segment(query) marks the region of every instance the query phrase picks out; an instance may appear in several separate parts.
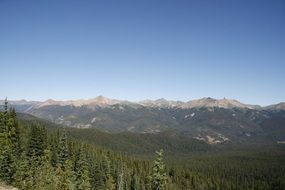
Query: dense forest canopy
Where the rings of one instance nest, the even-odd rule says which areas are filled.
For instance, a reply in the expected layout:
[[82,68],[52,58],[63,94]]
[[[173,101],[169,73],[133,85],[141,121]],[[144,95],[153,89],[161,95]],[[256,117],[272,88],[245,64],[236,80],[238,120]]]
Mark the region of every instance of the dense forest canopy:
[[[172,155],[173,149],[164,151],[159,149],[160,144],[155,145],[156,152],[152,151],[151,156],[143,156],[146,152],[139,152],[135,157],[132,151],[128,152],[123,149],[119,150],[103,143],[98,145],[98,141],[89,137],[91,130],[80,129],[80,134],[77,130],[66,128],[54,128],[50,123],[35,119],[19,119],[14,108],[8,108],[7,100],[0,115],[0,179],[7,184],[23,189],[65,189],[128,190],[165,190],[211,189],[215,190],[222,189],[236,190],[257,189],[267,189],[278,190],[285,189],[285,152],[283,146],[268,146],[268,149],[256,148],[233,148],[219,149],[197,144],[198,148],[188,149],[181,148],[182,154]],[[126,146],[121,142],[126,142],[126,135],[116,137],[115,142],[122,146]],[[93,130],[94,138],[102,138],[103,133]],[[150,141],[159,136],[149,137]],[[195,141],[189,141],[195,147]],[[111,145],[112,138],[107,138]],[[127,140],[133,140],[129,136]],[[148,145],[142,148],[148,149]]]

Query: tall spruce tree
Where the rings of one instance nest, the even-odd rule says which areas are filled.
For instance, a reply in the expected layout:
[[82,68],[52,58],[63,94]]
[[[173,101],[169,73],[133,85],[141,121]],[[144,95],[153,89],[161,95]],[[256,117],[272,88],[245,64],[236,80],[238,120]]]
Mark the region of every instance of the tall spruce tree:
[[30,157],[34,156],[39,158],[44,155],[44,151],[47,147],[47,134],[45,128],[42,127],[37,124],[32,124],[31,127],[30,137],[29,139],[27,155]]
[[111,165],[110,160],[107,155],[103,155],[103,157],[102,168],[103,172],[101,172],[102,177],[104,177],[105,185],[105,189],[107,190],[111,190],[115,189],[116,185],[115,181],[111,173]]
[[17,170],[15,173],[14,177],[14,181],[13,185],[17,187],[22,187],[20,188],[26,190],[33,189],[33,173],[32,169],[29,164],[29,161],[25,154],[23,154],[22,156],[21,154],[21,158],[18,162],[18,165]]
[[133,172],[131,179],[130,189],[133,190],[139,190],[140,188],[140,184],[139,179],[136,173]]
[[153,163],[152,172],[151,177],[150,175],[151,185],[151,189],[154,190],[165,190],[166,188],[167,179],[166,174],[165,165],[163,161],[163,150],[161,149],[160,151],[156,151],[157,156]]
[[6,96],[4,103],[4,108],[3,117],[4,121],[3,119],[4,122],[4,125],[7,126],[8,118],[8,101]]
[[50,147],[48,147],[45,151],[44,149],[44,154],[41,158],[41,164],[35,174],[37,174],[33,177],[36,178],[34,186],[34,189],[45,190],[51,190],[56,189],[55,182],[54,184],[55,180],[54,178],[56,177],[55,174],[54,170],[51,164],[51,154]]
[[67,137],[65,129],[64,130],[64,131],[62,135],[60,136],[58,148],[58,155],[57,157],[59,165],[61,166],[64,171],[65,164],[68,159],[69,159],[68,146],[67,141]]
[[76,156],[75,165],[74,172],[75,170],[75,181],[76,189],[81,190],[86,190],[91,189],[90,179],[89,172],[89,166],[87,161],[86,154],[84,151],[83,147],[81,146]]
[[[64,171],[62,168],[59,163],[58,165],[55,172],[56,173],[55,182],[56,188],[54,189],[63,190],[69,190],[78,189],[74,186],[77,184],[75,184],[74,173],[72,169],[72,164],[71,160],[66,160],[64,168]],[[77,188],[79,189],[81,188]],[[88,189],[87,187],[86,189]]]
[[11,108],[9,111],[9,120],[8,120],[10,124],[8,126],[8,132],[10,135],[13,151],[14,156],[16,157],[20,156],[22,150],[21,146],[20,135],[19,126],[17,118],[17,116],[16,112],[14,108]]
[[1,117],[0,126],[1,124],[0,133],[1,146],[0,151],[0,178],[6,182],[6,183],[11,184],[13,181],[13,177],[15,170],[15,155],[14,153],[16,148],[13,144],[13,137],[16,130],[13,128],[15,127],[13,124],[13,119],[9,117],[8,108],[8,102],[6,97],[5,101],[3,114],[1,114]]
[[120,190],[125,190],[127,185],[126,181],[125,177],[126,179],[126,169],[125,165],[121,162],[121,167],[119,171],[118,172],[117,181],[116,186],[117,184],[117,188],[115,189]]
[[74,173],[72,169],[72,162],[69,157],[67,137],[65,129],[64,129],[63,133],[59,135],[58,148],[57,146],[58,151],[57,156],[57,160],[58,162],[56,168],[56,183],[57,189],[67,190],[71,190],[75,188],[74,181]]

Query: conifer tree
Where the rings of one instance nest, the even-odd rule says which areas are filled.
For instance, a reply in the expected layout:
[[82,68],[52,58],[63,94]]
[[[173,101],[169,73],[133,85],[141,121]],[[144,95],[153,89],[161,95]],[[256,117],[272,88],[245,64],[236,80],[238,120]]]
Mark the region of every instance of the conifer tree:
[[51,164],[51,153],[50,148],[46,148],[48,149],[44,150],[44,154],[41,159],[41,164],[38,170],[36,171],[36,175],[34,176],[36,179],[34,186],[35,189],[39,189],[39,190],[43,189],[52,190],[56,188],[54,181],[55,173]]
[[72,162],[69,158],[68,148],[66,132],[64,128],[63,134],[61,135],[58,134],[59,138],[58,145],[57,150],[58,148],[58,152],[56,157],[58,162],[56,168],[56,173],[57,179],[56,185],[57,183],[57,189],[69,190],[75,188],[74,181],[74,176],[72,168]]
[[106,185],[106,190],[115,190],[116,185],[115,182],[114,178],[110,175],[107,176],[106,184],[105,187]]
[[5,152],[7,140],[6,137],[7,139],[7,132],[6,127],[4,123],[4,115],[1,111],[0,113],[0,163],[1,165],[1,161],[3,153]]
[[163,150],[161,149],[160,151],[156,151],[157,156],[153,164],[152,171],[152,173],[150,177],[151,183],[151,189],[154,190],[165,190],[166,188],[167,178],[166,176],[165,165],[163,161]]
[[59,142],[58,153],[58,157],[57,155],[58,162],[62,168],[63,169],[64,169],[65,164],[68,159],[69,159],[68,149],[67,138],[67,137],[65,129],[63,133],[60,137]]
[[[72,163],[70,160],[66,160],[66,161],[64,164],[64,170],[59,163],[56,169],[56,176],[55,180],[56,188],[54,189],[63,190],[71,190],[75,189],[74,178],[74,173],[72,169]],[[88,189],[87,187],[86,189]]]
[[13,158],[11,149],[9,148],[10,146],[5,145],[4,151],[1,152],[0,159],[0,178],[8,184],[11,184],[13,181],[13,176],[15,171],[14,168],[14,158]]
[[12,118],[9,118],[8,110],[8,106],[7,97],[5,100],[4,111],[2,115],[1,113],[1,117],[0,126],[1,124],[0,133],[1,146],[0,151],[0,178],[6,182],[6,183],[11,184],[13,181],[13,177],[15,170],[15,155],[14,157],[15,148],[12,141],[13,132],[15,132]]
[[7,106],[8,102],[7,104],[7,98],[5,101],[4,111],[2,112],[0,112],[0,145],[1,145],[0,147],[0,151],[4,151],[2,152],[0,152],[1,153],[0,156],[4,152],[7,147],[8,143],[8,139],[7,122],[7,108],[8,110]]
[[77,154],[75,162],[75,169],[74,167],[75,175],[75,181],[76,189],[81,190],[86,190],[91,189],[89,172],[89,168],[85,153],[83,151],[83,147],[81,146]]
[[116,186],[115,181],[112,175],[111,174],[111,166],[109,158],[108,159],[107,155],[104,155],[103,158],[102,168],[103,172],[101,173],[102,177],[104,177],[105,184],[105,188],[108,190],[112,190],[115,189]]
[[21,150],[22,152],[21,146],[20,135],[19,126],[15,109],[13,108],[12,107],[9,111],[9,120],[8,120],[10,124],[8,126],[8,132],[10,135],[13,151],[14,156],[16,157],[20,156]]
[[93,168],[94,168],[92,172],[90,173],[91,175],[91,182],[94,187],[93,189],[96,189],[103,188],[105,185],[106,178],[105,177],[106,173],[105,175],[105,170],[103,168],[101,160],[100,159],[100,163],[99,160],[96,160],[98,161],[94,164]]
[[120,170],[118,173],[117,182],[117,188],[115,189],[119,190],[123,190],[125,189],[127,184],[125,180],[126,171],[124,170],[126,170],[124,165],[123,162]]
[[139,190],[140,189],[140,185],[138,176],[134,173],[132,175],[130,189],[133,190]]
[[45,148],[46,150],[47,135],[45,129],[41,127],[36,124],[32,124],[31,127],[31,131],[29,140],[28,149],[27,155],[30,157],[34,156],[40,158],[38,157],[43,156],[44,152]]
[[4,108],[3,117],[4,121],[3,119],[4,125],[5,126],[7,126],[8,118],[8,101],[6,96],[4,103]]
[[21,156],[21,158],[18,162],[18,166],[14,176],[14,181],[13,185],[17,187],[22,187],[20,188],[26,190],[34,188],[33,187],[33,174],[32,169],[29,164],[28,158],[26,156],[24,152]]
[[4,144],[4,140],[6,137],[6,133],[5,135],[6,131],[6,127],[4,123],[4,115],[1,111],[0,113],[0,146],[1,144],[0,148],[0,152],[2,150],[3,146],[2,144]]

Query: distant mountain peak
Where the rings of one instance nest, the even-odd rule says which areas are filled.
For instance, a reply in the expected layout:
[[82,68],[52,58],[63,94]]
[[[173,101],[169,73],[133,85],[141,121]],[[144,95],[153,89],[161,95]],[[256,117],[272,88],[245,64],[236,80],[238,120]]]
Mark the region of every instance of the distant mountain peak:
[[159,98],[161,99],[157,99],[153,102],[169,102],[164,98]]
[[52,102],[50,103],[55,102],[56,102],[56,101],[52,99],[49,99],[44,102]]
[[104,96],[100,95],[95,98],[96,99],[101,100],[110,99]]
[[270,110],[285,110],[285,102],[280,102],[280,103],[272,105],[265,107],[265,109]]
[[[225,97],[221,99],[217,99],[210,97],[204,97],[200,99],[197,99],[186,102],[169,100],[162,98],[154,100],[149,100],[149,99],[137,102],[132,102],[124,100],[111,99],[101,95],[94,98],[89,99],[85,99],[71,100],[62,101],[51,99],[42,102],[34,101],[21,100],[15,101],[9,101],[9,104],[14,105],[30,105],[29,109],[55,105],[60,106],[76,106],[74,107],[86,106],[93,109],[95,108],[102,107],[111,106],[116,104],[131,105],[135,107],[142,106],[148,107],[175,108],[173,107],[186,109],[190,108],[213,107],[218,107],[227,109],[238,108],[243,108],[261,110],[261,109],[266,110],[285,110],[285,102],[280,102],[280,103],[264,107],[257,105],[251,105],[242,103],[237,100],[233,99],[229,99]],[[3,105],[4,100],[0,100],[0,104],[1,102]]]
[[222,99],[216,99],[209,97],[205,97],[205,98],[193,100],[188,102],[183,105],[183,108],[208,107],[217,107],[230,109],[231,108],[246,108],[253,109],[253,106],[251,105],[244,104],[236,100],[232,99],[226,99],[225,97]]

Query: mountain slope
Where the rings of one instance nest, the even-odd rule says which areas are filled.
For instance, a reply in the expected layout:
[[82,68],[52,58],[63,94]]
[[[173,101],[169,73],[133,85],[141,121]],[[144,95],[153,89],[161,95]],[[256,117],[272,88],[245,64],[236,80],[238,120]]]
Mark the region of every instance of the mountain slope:
[[[249,109],[242,109],[206,108],[194,108],[190,109],[172,108],[158,108],[144,107],[134,108],[130,106],[117,104],[110,107],[100,108],[93,110],[85,106],[80,107],[68,106],[45,106],[30,113],[38,117],[47,119],[53,122],[76,128],[96,128],[108,132],[114,133],[123,132],[146,133],[159,133],[165,131],[171,130],[178,134],[182,134],[186,136],[214,144],[234,142],[276,142],[285,140],[284,126],[283,124],[285,112],[279,112],[261,111]],[[275,135],[272,136],[273,132],[270,128],[274,124]]]
[[[59,101],[51,99],[47,100],[43,102],[35,101],[25,101],[27,100],[12,101],[8,102],[12,105],[22,109],[20,110],[24,112],[26,107],[26,111],[36,109],[47,106],[72,106],[77,107],[86,106],[91,109],[93,109],[111,106],[116,104],[127,105],[135,107],[150,107],[171,108],[184,108],[188,109],[191,108],[212,107],[216,107],[229,109],[234,108],[244,108],[260,110],[285,110],[285,103],[282,103],[271,105],[264,107],[257,105],[244,104],[236,100],[223,98],[224,99],[215,99],[209,97],[195,100],[187,101],[189,102],[167,100],[162,98],[155,100],[147,100],[136,102],[132,102],[124,100],[109,99],[109,98],[103,96],[99,96],[91,99],[83,100],[85,99],[75,100]],[[4,100],[0,100],[0,104],[4,104]]]
[[11,102],[12,106],[15,106],[18,111],[31,114],[37,117],[49,120],[55,123],[64,125],[75,128],[96,128],[109,133],[131,132],[136,133],[161,133],[167,131],[171,131],[171,133],[185,136],[189,138],[206,142],[210,144],[221,144],[237,142],[264,143],[264,142],[271,143],[283,142],[285,139],[284,125],[285,117],[285,111],[282,110],[282,104],[263,108],[262,107],[243,104],[235,100],[223,99],[219,100],[208,98],[186,102],[170,101],[163,99],[152,101],[150,100],[137,103],[109,99],[101,96],[96,98],[88,100],[66,101],[59,101],[49,100],[41,103],[37,102]]
[[[142,154],[147,155],[152,154],[157,150],[164,149],[167,154],[188,154],[191,152],[195,152],[214,150],[214,148],[203,142],[193,139],[187,137],[179,134],[176,134],[171,131],[166,131],[162,133],[152,134],[140,134],[127,132],[119,133],[114,134],[105,132],[94,128],[86,129],[68,128],[64,128],[69,137],[79,140],[86,141],[91,144],[94,144],[106,148],[122,152],[133,154]],[[53,133],[58,130],[63,130],[64,126],[53,123],[46,120],[40,119],[28,114],[23,114],[19,113],[18,116],[21,126],[28,126],[32,123],[36,122],[42,126],[45,126],[50,133]]]

